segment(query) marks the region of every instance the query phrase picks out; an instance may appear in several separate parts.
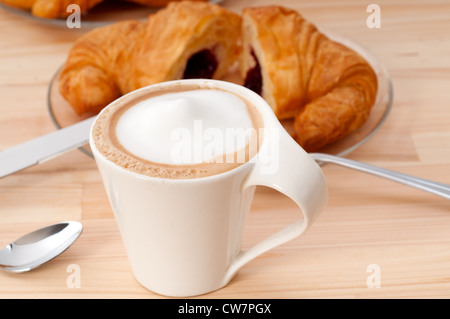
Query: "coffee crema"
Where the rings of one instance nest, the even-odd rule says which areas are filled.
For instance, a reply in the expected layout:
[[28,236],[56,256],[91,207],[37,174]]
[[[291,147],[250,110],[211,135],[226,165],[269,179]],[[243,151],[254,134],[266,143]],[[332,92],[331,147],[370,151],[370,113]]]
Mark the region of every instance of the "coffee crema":
[[142,90],[123,97],[106,108],[98,117],[93,128],[93,138],[98,151],[115,164],[133,172],[153,177],[173,179],[194,179],[219,174],[233,169],[252,159],[258,151],[262,138],[263,119],[255,106],[236,94],[225,90],[194,85],[181,87],[174,85],[173,87],[163,88],[156,87],[150,92]]

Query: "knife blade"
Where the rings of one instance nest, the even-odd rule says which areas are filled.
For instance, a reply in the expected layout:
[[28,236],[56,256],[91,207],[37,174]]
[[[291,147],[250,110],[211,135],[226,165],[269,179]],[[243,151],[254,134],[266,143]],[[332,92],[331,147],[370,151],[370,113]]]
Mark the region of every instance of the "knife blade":
[[92,117],[56,131],[18,145],[0,152],[0,178],[4,177],[34,165],[39,164],[56,157],[69,151],[87,144],[89,140],[90,129],[96,117]]

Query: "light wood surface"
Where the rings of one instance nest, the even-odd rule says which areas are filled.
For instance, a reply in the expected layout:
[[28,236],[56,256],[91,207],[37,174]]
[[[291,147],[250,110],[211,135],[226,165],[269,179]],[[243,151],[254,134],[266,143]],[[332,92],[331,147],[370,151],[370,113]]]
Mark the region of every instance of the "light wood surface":
[[[272,250],[243,267],[229,285],[201,298],[450,298],[450,201],[393,182],[329,164],[322,167],[331,193],[328,206],[309,231],[303,236]],[[370,140],[346,157],[413,175],[450,184],[450,32],[450,3],[446,1],[376,1],[381,9],[381,29],[371,29],[366,26],[368,1],[305,1],[281,0],[277,2],[295,8],[315,24],[332,30],[366,47],[384,64],[391,76],[394,87],[394,104],[388,120]],[[27,232],[39,227],[63,220],[77,220],[83,223],[84,231],[75,244],[57,258],[40,268],[24,274],[0,273],[0,298],[163,298],[140,286],[133,277],[115,221],[93,159],[77,149],[55,159],[0,180],[0,246],[5,245]],[[56,130],[47,110],[47,91],[51,78],[64,61],[73,41],[90,29],[84,27],[78,30],[39,22],[0,9],[0,150]],[[249,217],[243,247],[249,247],[297,218],[299,212],[291,201],[273,190],[258,187]],[[272,3],[268,1],[224,0],[223,5],[238,12],[244,7]],[[70,265],[78,265],[80,272],[80,288],[70,288]],[[379,288],[370,288],[371,269],[369,265],[377,265],[380,274]]]

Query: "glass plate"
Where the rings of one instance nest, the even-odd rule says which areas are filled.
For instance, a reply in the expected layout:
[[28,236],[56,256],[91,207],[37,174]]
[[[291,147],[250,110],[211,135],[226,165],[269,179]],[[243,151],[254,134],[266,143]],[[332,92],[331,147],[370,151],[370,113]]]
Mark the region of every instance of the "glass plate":
[[[391,81],[389,75],[384,67],[368,50],[346,38],[327,31],[325,33],[332,39],[345,45],[351,48],[360,54],[370,63],[377,75],[378,81],[378,89],[377,96],[369,117],[365,123],[356,131],[342,139],[321,149],[320,152],[332,155],[343,156],[351,152],[364,143],[375,134],[387,118],[392,106],[393,98],[393,90]],[[55,74],[50,83],[48,93],[48,108],[50,116],[57,128],[62,128],[75,123],[92,116],[96,114],[86,114],[82,116],[78,116],[73,110],[66,100],[60,94],[58,88],[58,81],[60,69]],[[292,132],[292,120],[282,121],[283,125],[288,132]],[[91,151],[88,145],[79,149],[92,157]],[[229,81],[235,82],[234,78]]]
[[[97,5],[81,15],[81,28],[93,28],[124,20],[131,19],[144,20],[151,14],[161,9],[161,8],[145,6],[122,0],[107,0]],[[66,18],[48,19],[35,16],[31,14],[30,10],[13,7],[0,2],[0,7],[10,12],[32,20],[52,25],[67,27]],[[223,0],[210,0],[209,3],[219,3]]]

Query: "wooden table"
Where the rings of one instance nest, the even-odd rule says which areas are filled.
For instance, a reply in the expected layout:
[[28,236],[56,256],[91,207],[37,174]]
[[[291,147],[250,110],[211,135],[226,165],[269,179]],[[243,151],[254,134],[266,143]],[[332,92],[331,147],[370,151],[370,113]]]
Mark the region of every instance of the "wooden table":
[[[267,253],[246,265],[227,287],[201,298],[450,298],[450,202],[442,198],[383,179],[327,163],[323,168],[329,187],[330,198],[327,208],[306,234]],[[368,2],[355,0],[346,2],[282,0],[278,2],[299,10],[305,17],[320,26],[330,29],[366,47],[384,64],[391,76],[394,88],[393,108],[386,122],[368,142],[351,153],[347,157],[394,170],[450,184],[450,20],[448,16],[450,5],[447,1],[376,1],[381,9],[381,28],[368,28],[366,24]],[[38,227],[64,220],[78,220],[84,224],[83,234],[66,252],[44,266],[28,273],[18,274],[0,272],[0,298],[162,298],[140,286],[132,275],[123,245],[95,164],[92,158],[77,149],[57,158],[0,180],[0,245],[5,245],[21,235]],[[47,91],[51,78],[64,61],[73,41],[90,29],[74,29],[42,23],[0,9],[0,150],[56,130],[47,110]],[[258,188],[249,218],[243,246],[247,248],[297,218],[298,210],[292,202],[273,190]],[[270,4],[270,1],[225,0],[222,5],[238,12],[245,6]],[[77,273],[79,282],[71,281]]]

